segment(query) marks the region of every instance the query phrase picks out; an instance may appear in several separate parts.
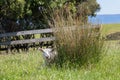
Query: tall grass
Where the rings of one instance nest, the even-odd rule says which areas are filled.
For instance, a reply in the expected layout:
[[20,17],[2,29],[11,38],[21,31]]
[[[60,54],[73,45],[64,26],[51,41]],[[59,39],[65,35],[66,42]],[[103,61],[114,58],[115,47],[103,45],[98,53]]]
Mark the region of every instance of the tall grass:
[[103,48],[104,40],[101,39],[100,28],[92,28],[94,27],[90,24],[83,24],[80,19],[79,17],[79,19],[73,14],[69,13],[68,15],[64,16],[64,12],[61,12],[55,16],[53,16],[52,21],[54,22],[50,23],[49,23],[52,28],[54,28],[54,35],[56,38],[55,44],[58,52],[58,57],[55,64],[61,67],[70,67],[74,66],[75,67],[83,65],[87,65],[86,66],[93,63],[98,62],[100,58],[100,54],[103,53]]

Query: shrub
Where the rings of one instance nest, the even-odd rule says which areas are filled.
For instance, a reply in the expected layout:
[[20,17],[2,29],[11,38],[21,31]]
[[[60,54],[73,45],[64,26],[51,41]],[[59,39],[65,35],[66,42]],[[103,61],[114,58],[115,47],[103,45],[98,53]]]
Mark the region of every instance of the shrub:
[[74,66],[75,67],[83,65],[86,65],[99,61],[100,57],[100,55],[103,51],[103,45],[104,41],[101,37],[100,30],[100,28],[98,24],[95,28],[93,25],[89,24],[84,24],[72,14],[66,16],[65,18],[63,14],[58,14],[55,18],[54,16],[51,24],[49,21],[50,26],[54,29],[54,35],[56,38],[55,44],[58,52],[58,57],[55,63],[57,65],[61,67],[70,67]]

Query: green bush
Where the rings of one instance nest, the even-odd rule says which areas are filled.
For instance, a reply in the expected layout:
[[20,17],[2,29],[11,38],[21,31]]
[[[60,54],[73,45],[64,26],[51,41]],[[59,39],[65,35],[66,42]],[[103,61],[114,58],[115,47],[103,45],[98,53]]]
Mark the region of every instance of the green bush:
[[51,27],[54,28],[54,35],[56,38],[55,44],[58,52],[58,57],[56,61],[55,60],[55,64],[61,67],[70,67],[74,66],[75,67],[83,65],[88,65],[92,63],[98,62],[100,58],[100,54],[103,52],[103,48],[104,40],[101,38],[100,29],[99,25],[95,27],[93,25],[89,24],[87,24],[83,25],[83,24],[80,20],[76,18],[71,14],[67,15],[67,17],[64,17],[63,14],[60,14],[56,16],[58,17],[53,17],[53,23],[55,24],[50,24]]

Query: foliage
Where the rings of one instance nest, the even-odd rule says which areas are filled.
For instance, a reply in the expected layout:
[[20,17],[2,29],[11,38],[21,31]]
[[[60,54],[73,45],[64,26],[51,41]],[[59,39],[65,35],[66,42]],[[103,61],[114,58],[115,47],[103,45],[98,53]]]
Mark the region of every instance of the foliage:
[[[5,20],[8,20],[9,22],[12,21],[16,23],[16,22],[20,25],[21,29],[25,30],[26,29],[32,29],[43,28],[47,28],[48,26],[46,20],[46,16],[48,20],[50,18],[49,14],[51,14],[55,12],[56,8],[65,7],[65,9],[68,8],[66,9],[71,8],[68,10],[70,10],[78,15],[81,15],[82,13],[82,16],[87,17],[88,15],[92,15],[92,16],[94,15],[96,10],[99,10],[99,4],[95,1],[97,0],[0,0],[0,18],[1,22],[2,22],[1,24],[3,25],[3,27],[7,27],[9,26],[5,26],[2,24],[3,23],[6,24],[11,25],[13,24],[7,24],[9,23]],[[66,8],[65,6],[66,4]],[[15,27],[14,25],[13,27]]]

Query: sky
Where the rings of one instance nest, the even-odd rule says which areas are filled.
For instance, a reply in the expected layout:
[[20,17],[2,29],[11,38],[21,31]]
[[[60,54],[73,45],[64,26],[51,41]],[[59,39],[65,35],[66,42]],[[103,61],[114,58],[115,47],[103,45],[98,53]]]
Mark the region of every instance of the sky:
[[101,6],[101,10],[98,12],[96,13],[99,14],[120,14],[120,0],[97,0],[97,1],[100,5]]

